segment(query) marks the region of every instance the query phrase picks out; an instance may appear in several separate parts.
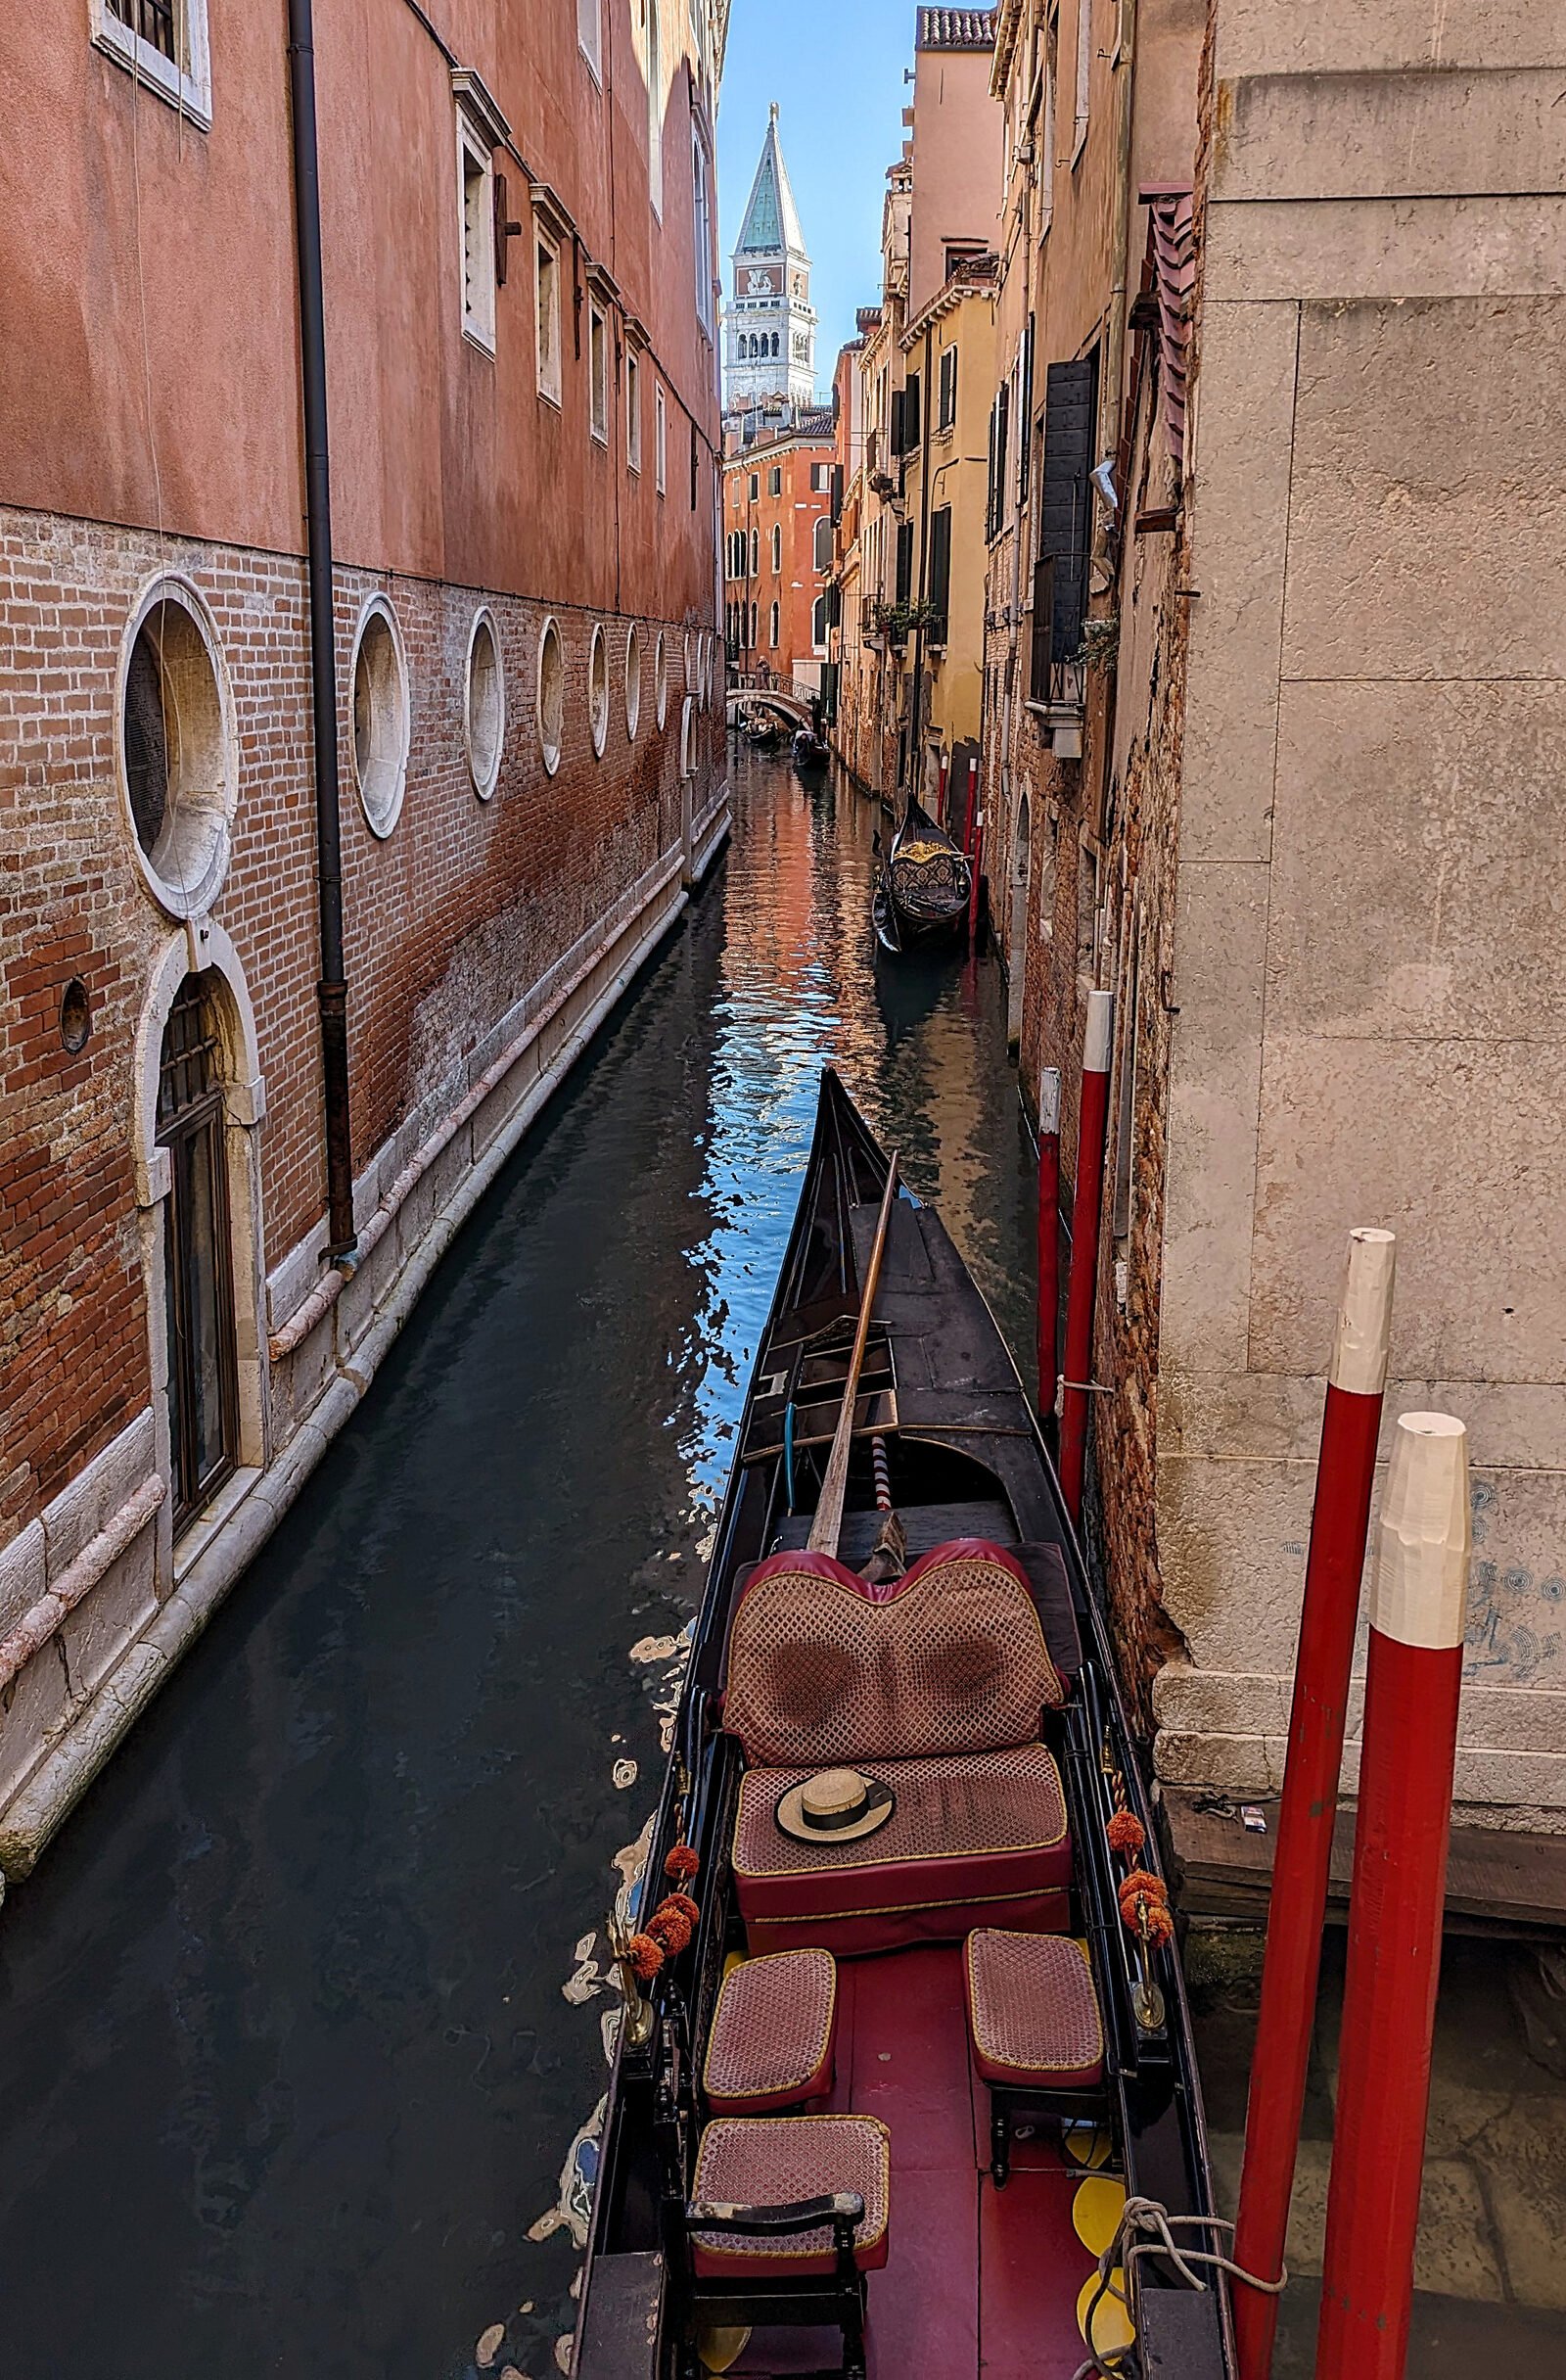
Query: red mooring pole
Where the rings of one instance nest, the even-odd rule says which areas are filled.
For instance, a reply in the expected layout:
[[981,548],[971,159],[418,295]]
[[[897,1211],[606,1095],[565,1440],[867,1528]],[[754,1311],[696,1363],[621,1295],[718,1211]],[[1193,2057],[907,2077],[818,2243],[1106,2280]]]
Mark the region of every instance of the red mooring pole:
[[1381,1509],[1372,1587],[1361,1760],[1315,2380],[1402,2380],[1405,2371],[1451,1806],[1470,1540],[1466,1431],[1452,1416],[1415,1413],[1398,1419]]
[[1037,1412],[1046,1428],[1053,1424],[1058,1374],[1056,1354],[1059,1299],[1059,1129],[1060,1074],[1057,1068],[1044,1067],[1040,1076],[1036,1234],[1037,1285],[1036,1320]]
[[949,756],[943,752],[940,764],[937,817],[940,823],[944,827],[946,823],[946,811],[949,766]]
[[[1392,1233],[1363,1229],[1353,1231],[1326,1388],[1294,1683],[1287,1759],[1277,1830],[1259,2023],[1253,2057],[1234,2259],[1246,2272],[1273,2278],[1280,2272],[1308,2071],[1351,1673],[1387,1365],[1396,1249]],[[1240,2286],[1233,2305],[1240,2380],[1269,2380],[1278,2298]]]
[[970,952],[976,952],[982,884],[985,817],[981,808],[973,816],[973,842],[970,860],[970,887],[968,916],[968,937]]
[[970,757],[968,768],[968,785],[962,848],[965,856],[970,856],[973,850],[977,813],[978,757]]
[[1058,1474],[1073,1521],[1081,1520],[1089,1402],[1108,1095],[1113,1030],[1114,995],[1094,989],[1087,999],[1066,1315]]

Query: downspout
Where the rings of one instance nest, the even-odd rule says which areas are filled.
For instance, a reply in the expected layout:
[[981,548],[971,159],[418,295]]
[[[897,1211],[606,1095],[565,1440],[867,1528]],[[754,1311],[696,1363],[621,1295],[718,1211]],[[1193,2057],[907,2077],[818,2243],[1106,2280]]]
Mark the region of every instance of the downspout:
[[289,56],[299,309],[312,696],[320,975],[317,986],[321,1043],[327,1176],[328,1260],[336,1264],[351,1258],[355,1245],[353,1211],[342,889],[338,716],[319,179],[311,0],[289,0]]
[[922,673],[925,630],[922,614],[927,592],[930,500],[932,480],[930,431],[930,371],[932,356],[933,319],[926,324],[920,394],[921,517],[918,599],[922,616],[915,630],[915,651],[909,739],[910,786],[922,795],[922,753],[920,743]]

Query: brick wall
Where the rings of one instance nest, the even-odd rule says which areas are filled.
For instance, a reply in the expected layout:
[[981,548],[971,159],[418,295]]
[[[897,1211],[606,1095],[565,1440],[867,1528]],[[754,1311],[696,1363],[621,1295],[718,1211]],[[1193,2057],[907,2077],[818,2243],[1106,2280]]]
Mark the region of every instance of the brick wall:
[[[8,996],[0,1032],[0,1220],[3,1224],[0,1351],[7,1372],[7,1439],[0,1470],[0,1542],[22,1527],[148,1397],[148,1331],[134,1210],[134,1038],[155,957],[175,928],[142,881],[116,779],[115,700],[121,638],[140,587],[160,569],[187,579],[207,599],[231,690],[240,785],[227,877],[210,912],[235,944],[255,1012],[268,1104],[260,1147],[267,1270],[316,1226],[323,1209],[313,777],[303,566],[298,559],[13,511],[0,513],[0,629],[9,656],[0,695],[0,898]],[[355,1170],[420,1106],[439,1103],[466,1054],[680,836],[679,730],[688,653],[698,680],[710,633],[692,621],[640,620],[642,694],[637,736],[627,735],[624,672],[627,619],[399,577],[342,571],[337,588],[345,915]],[[412,708],[407,786],[398,821],[385,842],[371,834],[354,783],[351,703],[352,630],[371,591],[392,603],[406,649]],[[492,799],[480,801],[467,767],[464,693],[469,633],[481,600],[495,620],[507,692],[502,764]],[[537,643],[546,617],[556,619],[566,661],[565,727],[558,772],[546,773],[536,728]],[[692,806],[700,817],[722,770],[721,674],[714,672],[714,703],[703,714]],[[602,759],[591,748],[586,679],[594,621],[609,640],[610,723]],[[59,1039],[59,998],[72,974],[87,984],[93,1030],[74,1058]],[[669,684],[664,727],[657,726],[654,653],[663,627]]]

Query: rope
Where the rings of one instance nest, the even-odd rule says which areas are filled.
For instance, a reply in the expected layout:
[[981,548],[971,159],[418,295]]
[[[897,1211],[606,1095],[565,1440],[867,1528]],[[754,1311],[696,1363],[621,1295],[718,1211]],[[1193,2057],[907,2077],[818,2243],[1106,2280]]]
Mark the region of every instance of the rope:
[[892,1511],[889,1465],[885,1442],[882,1436],[876,1434],[872,1439],[872,1454],[874,1473],[876,1508],[879,1513],[886,1514]]
[[[1233,2235],[1234,2224],[1222,2217],[1197,2215],[1172,2216],[1159,2201],[1136,2195],[1126,2200],[1114,2237],[1098,2261],[1099,2282],[1083,2317],[1082,2328],[1089,2345],[1089,2358],[1078,2367],[1073,2380],[1121,2380],[1129,2368],[1122,2359],[1130,2350],[1098,2351],[1092,2347],[1093,2317],[1105,2296],[1114,2298],[1130,2313],[1128,2287],[1131,2267],[1139,2257],[1154,2256],[1166,2258],[1191,2289],[1206,2294],[1210,2284],[1193,2268],[1199,2265],[1228,2274],[1234,2280],[1272,2296],[1281,2295],[1289,2276],[1284,2266],[1276,2280],[1267,2281],[1241,2267],[1220,2250],[1178,2246],[1173,2234],[1177,2229],[1193,2229]],[[1126,2287],[1114,2280],[1117,2269],[1123,2270]]]

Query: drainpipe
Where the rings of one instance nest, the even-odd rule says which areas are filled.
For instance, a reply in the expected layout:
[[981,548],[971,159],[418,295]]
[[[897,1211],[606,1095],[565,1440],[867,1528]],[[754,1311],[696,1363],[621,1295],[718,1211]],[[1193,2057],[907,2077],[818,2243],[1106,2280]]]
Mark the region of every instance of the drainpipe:
[[289,0],[289,56],[299,307],[314,758],[320,972],[317,988],[321,1040],[327,1171],[328,1259],[336,1263],[351,1257],[354,1245],[341,859],[339,753],[329,452],[317,137],[311,0]]

